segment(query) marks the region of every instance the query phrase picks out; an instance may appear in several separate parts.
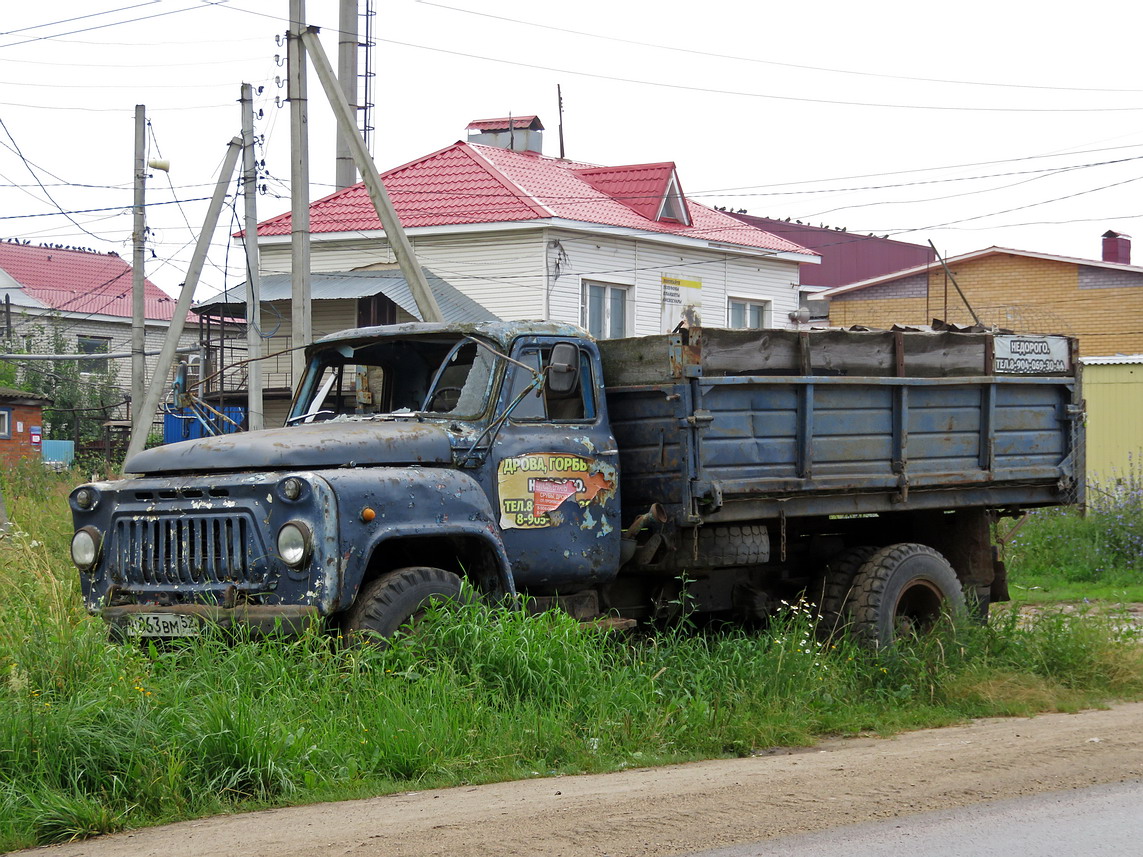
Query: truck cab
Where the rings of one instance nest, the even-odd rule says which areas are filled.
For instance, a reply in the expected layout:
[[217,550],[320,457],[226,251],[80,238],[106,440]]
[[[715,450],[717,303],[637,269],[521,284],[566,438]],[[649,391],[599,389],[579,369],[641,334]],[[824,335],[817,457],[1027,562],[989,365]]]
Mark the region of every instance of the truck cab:
[[178,443],[141,452],[125,464],[130,478],[81,486],[70,495],[77,531],[73,550],[88,607],[128,634],[194,634],[202,621],[293,629],[319,617],[351,630],[386,630],[413,612],[406,602],[432,589],[451,596],[463,580],[492,599],[523,589],[540,596],[573,593],[603,584],[618,572],[620,548],[618,452],[608,421],[599,354],[593,340],[577,327],[540,322],[469,325],[408,324],[346,331],[317,341],[309,350],[307,366],[284,427]]

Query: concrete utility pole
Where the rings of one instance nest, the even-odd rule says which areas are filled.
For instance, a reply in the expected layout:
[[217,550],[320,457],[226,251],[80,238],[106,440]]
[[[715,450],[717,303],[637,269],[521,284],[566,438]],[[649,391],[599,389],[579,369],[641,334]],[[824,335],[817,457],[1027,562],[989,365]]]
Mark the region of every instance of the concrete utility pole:
[[257,212],[256,208],[257,176],[253,129],[253,93],[251,84],[243,83],[241,89],[241,111],[243,154],[243,185],[245,212],[244,225],[244,239],[248,284],[246,306],[247,330],[248,429],[259,430],[263,428],[263,397],[260,324],[260,296],[259,251],[257,239]]
[[135,105],[134,173],[134,195],[132,304],[131,373],[131,407],[134,420],[133,430],[137,430],[139,425],[139,407],[143,401],[146,388],[146,362],[143,354],[145,347],[145,275],[144,271],[145,239],[145,184],[146,180],[145,143],[146,121],[144,105]]
[[[338,78],[342,92],[350,108],[356,117],[358,107],[357,101],[358,83],[358,0],[340,0],[338,51]],[[357,183],[357,170],[353,157],[350,143],[338,129],[336,140],[336,161],[335,182],[338,189],[350,187]]]
[[292,230],[291,277],[292,295],[291,306],[292,344],[295,349],[292,353],[292,382],[297,384],[305,370],[305,355],[301,347],[312,343],[312,319],[310,265],[309,170],[306,76],[306,50],[302,42],[305,14],[304,0],[290,0],[290,21],[288,37],[288,99],[290,106],[291,150],[291,218]]
[[187,275],[176,303],[168,332],[146,395],[136,405],[135,418],[124,464],[144,448],[148,432],[160,399],[168,388],[168,378],[186,318],[226,196],[226,192],[242,149],[242,140],[236,136],[230,141],[223,165],[189,264]]
[[387,238],[424,321],[439,322],[444,319],[382,182],[377,168],[366,147],[363,137],[356,127],[355,117],[341,91],[317,34],[317,29],[311,27],[302,32],[301,37],[336,118],[341,133],[351,144],[354,157]]

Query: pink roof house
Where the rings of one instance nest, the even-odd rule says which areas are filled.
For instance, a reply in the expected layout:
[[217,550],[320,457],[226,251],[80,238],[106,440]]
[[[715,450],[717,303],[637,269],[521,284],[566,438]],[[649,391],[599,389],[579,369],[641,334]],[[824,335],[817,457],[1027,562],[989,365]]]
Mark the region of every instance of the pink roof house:
[[[115,253],[103,254],[80,248],[9,241],[0,243],[0,314],[0,336],[9,335],[10,347],[21,349],[29,345],[41,350],[95,354],[130,352],[131,342],[133,272],[131,266]],[[158,353],[167,337],[176,301],[148,280],[144,281],[146,350]],[[98,372],[109,365],[113,372],[112,379],[126,395],[130,388],[130,360],[121,359],[80,361],[80,371]],[[181,340],[184,345],[194,345],[198,336],[188,327]],[[148,357],[149,372],[157,358]],[[197,320],[197,316],[188,316],[188,322]]]
[[[535,115],[471,122],[469,137],[381,174],[422,266],[501,319],[543,318],[580,324],[598,337],[659,333],[673,329],[683,318],[709,326],[784,327],[798,307],[798,263],[816,263],[816,252],[685,198],[676,165],[668,160],[614,167],[544,156],[539,152],[543,127]],[[314,272],[388,270],[396,261],[362,183],[311,203],[312,265]],[[289,213],[261,222],[258,231],[262,263],[269,272],[289,271],[291,219]]]

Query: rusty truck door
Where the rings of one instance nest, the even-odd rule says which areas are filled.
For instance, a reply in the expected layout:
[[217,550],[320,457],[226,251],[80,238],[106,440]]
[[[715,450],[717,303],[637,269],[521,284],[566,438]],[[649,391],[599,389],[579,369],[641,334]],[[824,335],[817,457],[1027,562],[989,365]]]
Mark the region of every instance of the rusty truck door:
[[518,341],[511,356],[519,363],[509,366],[498,404],[498,413],[516,403],[493,444],[485,467],[516,585],[535,594],[570,593],[613,578],[618,569],[620,549],[620,518],[617,445],[607,418],[597,349],[582,342],[574,343],[578,352],[578,378],[570,391],[560,394],[527,392],[537,372],[546,368],[554,344],[569,340],[552,337],[531,337]]

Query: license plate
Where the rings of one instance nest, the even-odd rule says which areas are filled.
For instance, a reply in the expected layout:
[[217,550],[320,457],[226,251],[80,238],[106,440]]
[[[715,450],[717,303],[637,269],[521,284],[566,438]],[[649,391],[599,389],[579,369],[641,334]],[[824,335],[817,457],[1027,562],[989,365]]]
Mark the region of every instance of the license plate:
[[146,637],[177,637],[198,636],[200,632],[199,622],[192,616],[174,613],[142,613],[128,616],[127,634],[131,636]]

